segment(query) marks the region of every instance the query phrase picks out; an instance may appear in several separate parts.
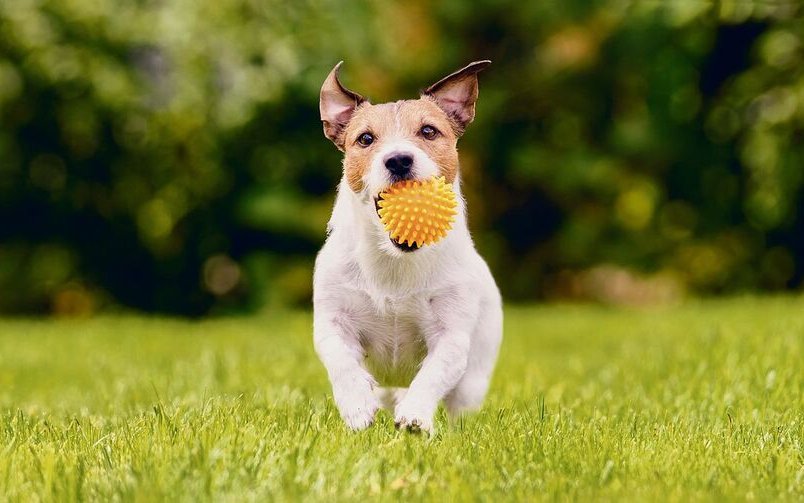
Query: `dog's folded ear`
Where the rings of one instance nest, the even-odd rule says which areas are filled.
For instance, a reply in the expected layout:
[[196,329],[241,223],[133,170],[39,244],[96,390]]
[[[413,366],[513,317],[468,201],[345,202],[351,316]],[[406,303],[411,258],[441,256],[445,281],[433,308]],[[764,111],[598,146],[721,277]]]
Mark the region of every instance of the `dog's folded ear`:
[[461,134],[467,125],[475,118],[475,105],[478,95],[478,84],[477,73],[491,64],[490,60],[476,61],[436,82],[423,91],[422,95],[432,97],[439,106],[455,123],[458,128],[457,132]]
[[323,123],[324,133],[340,150],[344,150],[344,131],[355,109],[362,103],[366,101],[364,97],[344,87],[338,79],[339,71],[344,61],[340,61],[331,71],[323,83],[320,93],[320,116]]

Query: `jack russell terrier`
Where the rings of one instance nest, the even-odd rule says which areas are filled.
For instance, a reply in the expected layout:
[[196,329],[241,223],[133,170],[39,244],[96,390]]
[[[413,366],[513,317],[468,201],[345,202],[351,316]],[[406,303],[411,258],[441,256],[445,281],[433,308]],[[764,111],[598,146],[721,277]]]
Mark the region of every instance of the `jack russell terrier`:
[[[431,85],[416,99],[374,105],[341,84],[338,77],[341,61],[328,75],[320,91],[320,113],[325,135],[344,153],[343,172],[325,242],[316,259],[314,277],[314,346],[328,373],[337,407],[348,428],[359,431],[371,425],[379,408],[392,410],[397,428],[432,433],[435,412],[442,399],[450,416],[480,408],[487,391],[502,338],[502,304],[500,294],[486,263],[476,251],[466,224],[465,204],[460,194],[457,140],[474,117],[478,88],[477,73],[489,65],[491,61],[477,61]],[[424,180],[443,175],[458,197],[457,213],[452,229],[440,242],[420,247],[391,240],[378,215],[377,196],[391,185],[403,180]]]

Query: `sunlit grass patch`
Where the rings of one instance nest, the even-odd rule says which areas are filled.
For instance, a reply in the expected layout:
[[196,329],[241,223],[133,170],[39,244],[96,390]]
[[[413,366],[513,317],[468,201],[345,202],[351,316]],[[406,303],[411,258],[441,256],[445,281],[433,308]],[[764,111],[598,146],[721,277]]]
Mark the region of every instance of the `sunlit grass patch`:
[[331,401],[326,376],[312,351],[310,314],[299,313],[197,322],[131,317],[110,317],[81,321],[0,321],[0,495],[11,500],[51,499],[66,500],[150,500],[383,499],[422,497],[439,500],[588,498],[633,499],[721,499],[800,500],[804,494],[804,299],[743,299],[692,303],[676,309],[625,311],[593,307],[509,307],[506,319],[506,337],[488,403],[483,412],[452,423],[440,412],[437,435],[430,439],[395,432],[390,415],[383,413],[368,432],[347,433]]

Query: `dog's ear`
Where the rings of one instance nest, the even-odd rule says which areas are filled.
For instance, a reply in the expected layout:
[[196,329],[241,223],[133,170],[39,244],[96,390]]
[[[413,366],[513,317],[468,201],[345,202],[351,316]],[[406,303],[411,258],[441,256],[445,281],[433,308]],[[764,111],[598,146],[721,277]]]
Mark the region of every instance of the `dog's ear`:
[[478,83],[477,74],[491,63],[490,59],[473,62],[461,69],[445,77],[427,88],[422,94],[433,98],[442,110],[455,122],[459,129],[458,134],[462,133],[466,126],[475,118],[475,105],[478,95]]
[[338,77],[340,68],[344,61],[340,61],[331,71],[323,83],[320,93],[320,115],[323,125],[324,133],[340,150],[344,150],[344,131],[351,117],[357,106],[366,101],[364,97],[344,87],[340,82]]

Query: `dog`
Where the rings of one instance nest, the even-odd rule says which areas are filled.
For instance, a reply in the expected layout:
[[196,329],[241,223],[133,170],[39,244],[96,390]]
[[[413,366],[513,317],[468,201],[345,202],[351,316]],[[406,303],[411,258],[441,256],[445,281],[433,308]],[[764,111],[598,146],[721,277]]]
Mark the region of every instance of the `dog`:
[[[340,61],[327,76],[320,91],[320,113],[325,136],[344,154],[343,171],[325,242],[316,259],[313,279],[314,323],[314,347],[329,376],[336,405],[346,425],[354,431],[369,427],[382,406],[393,412],[396,427],[414,432],[434,433],[434,416],[442,400],[451,417],[480,408],[485,397],[501,343],[503,318],[501,296],[487,264],[476,251],[467,226],[465,203],[461,197],[457,141],[474,117],[478,90],[477,74],[491,63],[486,60],[472,63],[424,89],[419,98],[375,105],[342,85],[339,78]],[[378,215],[378,195],[391,185],[404,180],[423,180],[435,176],[443,176],[457,194],[458,206],[453,228],[440,242],[420,247],[391,240]]]

